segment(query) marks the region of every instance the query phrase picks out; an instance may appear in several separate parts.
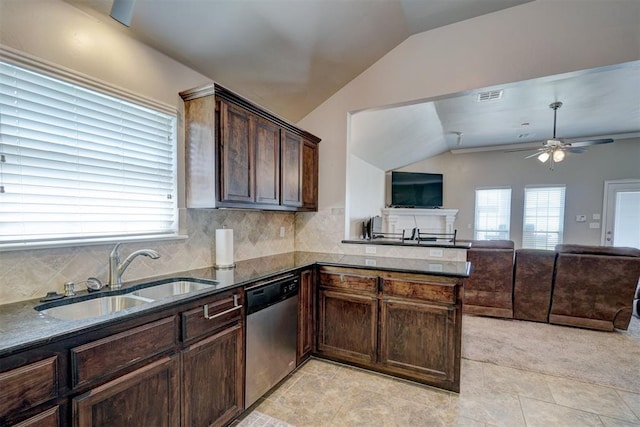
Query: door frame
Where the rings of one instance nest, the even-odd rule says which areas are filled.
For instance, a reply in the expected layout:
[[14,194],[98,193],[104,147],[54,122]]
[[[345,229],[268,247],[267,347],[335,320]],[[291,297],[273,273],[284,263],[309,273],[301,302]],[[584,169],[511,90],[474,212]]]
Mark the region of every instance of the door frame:
[[[640,189],[640,179],[621,179],[617,180],[605,180],[604,183],[603,208],[602,207],[601,244],[603,246],[612,246],[611,244],[607,245],[606,236],[607,231],[609,227],[607,227],[609,219],[609,203],[615,201],[609,199],[609,195],[614,191],[616,185],[635,185]],[[612,214],[614,213],[612,209]]]

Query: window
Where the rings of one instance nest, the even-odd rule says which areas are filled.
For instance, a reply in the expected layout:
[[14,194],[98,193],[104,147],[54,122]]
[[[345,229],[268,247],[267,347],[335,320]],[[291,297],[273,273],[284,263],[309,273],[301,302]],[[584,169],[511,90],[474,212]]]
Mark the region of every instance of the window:
[[168,114],[10,64],[0,62],[0,247],[5,248],[87,241],[105,241],[126,238],[173,235],[177,234],[175,115]]
[[475,196],[475,240],[508,240],[510,237],[510,220],[511,188],[491,188],[489,189],[477,189]]
[[522,247],[534,249],[555,249],[556,245],[562,243],[563,235],[565,191],[565,186],[559,186],[555,187],[525,187],[525,198],[523,228],[523,238]]

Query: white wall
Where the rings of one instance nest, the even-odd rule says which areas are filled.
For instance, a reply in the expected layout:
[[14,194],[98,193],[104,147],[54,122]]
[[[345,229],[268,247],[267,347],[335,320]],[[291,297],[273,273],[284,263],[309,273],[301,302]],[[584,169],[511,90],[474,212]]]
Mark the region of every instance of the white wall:
[[380,190],[384,188],[385,182],[385,171],[373,166],[354,155],[350,155],[349,160],[349,176],[353,177],[348,184],[348,191],[350,201],[346,214],[350,220],[350,235],[345,237],[356,239],[362,237],[362,222],[373,216],[382,215],[380,210],[384,205],[384,191]]
[[[524,159],[528,152],[506,153],[499,151],[465,154],[453,154],[447,153],[414,164],[402,169],[407,171],[444,173],[444,207],[460,209],[455,224],[460,239],[473,239],[475,189],[485,187],[512,187],[511,218],[511,239],[515,241],[517,247],[521,247],[524,192],[525,185],[566,185],[565,208],[564,241],[570,243],[600,245],[601,229],[589,229],[589,223],[593,222],[601,224],[601,220],[593,220],[592,214],[600,214],[602,219],[603,207],[604,180],[640,178],[640,139],[617,141],[611,144],[588,147],[588,152],[581,154],[568,154],[564,161],[556,165],[553,171],[548,169],[548,164],[542,164],[535,159]],[[575,216],[587,215],[587,222],[575,222]]]
[[[320,154],[319,202],[322,216],[332,208],[345,206],[347,135],[347,115],[352,111],[444,95],[478,88],[636,60],[640,59],[640,2],[620,0],[538,0],[525,4],[412,36],[389,53],[300,121],[302,127],[321,137]],[[337,241],[343,237],[344,229],[334,235]]]

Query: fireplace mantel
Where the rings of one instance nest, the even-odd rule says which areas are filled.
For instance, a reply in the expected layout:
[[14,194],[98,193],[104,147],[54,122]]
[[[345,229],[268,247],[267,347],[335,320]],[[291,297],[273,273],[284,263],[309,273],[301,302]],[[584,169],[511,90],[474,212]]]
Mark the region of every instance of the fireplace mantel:
[[407,208],[381,208],[382,218],[382,225],[383,233],[401,233],[404,231],[406,235],[410,236],[413,228],[418,227],[421,232],[444,233],[454,233],[454,223],[459,209],[429,209]]

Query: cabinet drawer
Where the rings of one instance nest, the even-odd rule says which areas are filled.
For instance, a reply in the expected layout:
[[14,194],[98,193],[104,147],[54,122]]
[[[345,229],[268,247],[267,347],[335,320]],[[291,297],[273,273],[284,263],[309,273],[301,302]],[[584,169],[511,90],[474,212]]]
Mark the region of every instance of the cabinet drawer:
[[182,313],[182,340],[186,342],[239,320],[242,318],[242,294],[227,294],[223,296],[217,296],[204,301],[199,307],[186,311]]
[[432,283],[412,280],[389,278],[383,278],[383,296],[390,296],[452,304],[456,304],[457,284]]
[[176,342],[176,317],[172,316],[154,322],[71,349],[72,379],[74,387],[88,383],[93,380],[112,374],[122,369],[169,350],[173,348]]
[[56,397],[58,389],[57,376],[57,357],[55,356],[8,371],[0,373],[0,421],[12,411],[23,411],[43,403]]
[[370,293],[377,293],[378,283],[377,277],[337,271],[321,271],[320,276],[320,286],[327,288],[333,288]]

